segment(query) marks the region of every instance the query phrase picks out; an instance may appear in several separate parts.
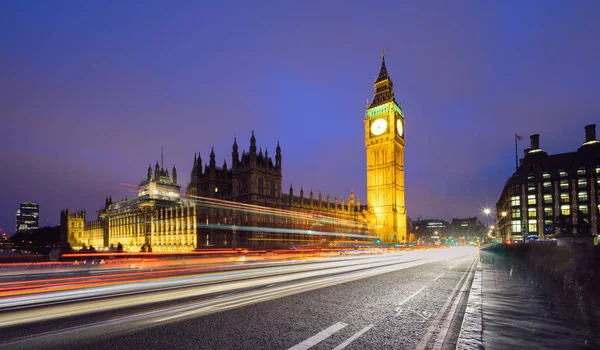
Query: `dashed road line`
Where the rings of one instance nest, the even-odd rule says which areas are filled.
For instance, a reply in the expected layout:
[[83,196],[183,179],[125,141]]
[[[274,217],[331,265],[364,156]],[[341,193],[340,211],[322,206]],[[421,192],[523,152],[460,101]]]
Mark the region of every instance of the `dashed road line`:
[[365,327],[343,342],[333,349],[334,350],[339,350],[343,349],[349,345],[352,342],[358,338],[369,330],[375,325],[371,324],[369,326]]
[[327,328],[313,336],[294,346],[287,350],[303,350],[308,349],[312,347],[325,339],[329,337],[333,334],[349,325],[343,322],[339,322]]
[[404,304],[417,295],[424,290],[427,286],[424,286],[408,297],[402,301],[397,305],[401,306],[404,305]]
[[435,278],[434,279],[433,281],[436,281],[444,275],[446,274],[444,273],[446,272],[442,273]]

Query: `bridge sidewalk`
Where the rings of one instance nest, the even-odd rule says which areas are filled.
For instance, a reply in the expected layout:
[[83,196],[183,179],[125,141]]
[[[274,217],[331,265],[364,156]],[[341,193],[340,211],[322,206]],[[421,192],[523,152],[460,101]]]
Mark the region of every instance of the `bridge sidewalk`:
[[585,321],[571,315],[567,316],[560,306],[558,294],[550,288],[544,289],[542,285],[533,280],[526,269],[491,252],[482,251],[468,301],[467,309],[456,349],[471,349],[484,348],[488,350],[499,349],[587,349],[600,347],[600,334],[584,326]]

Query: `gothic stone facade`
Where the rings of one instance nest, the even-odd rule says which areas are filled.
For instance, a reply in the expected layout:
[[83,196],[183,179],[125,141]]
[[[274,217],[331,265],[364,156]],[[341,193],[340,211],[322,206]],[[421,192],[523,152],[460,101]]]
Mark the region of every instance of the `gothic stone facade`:
[[332,203],[329,194],[325,203],[320,193],[316,201],[311,190],[310,197],[304,197],[304,191],[300,190],[300,196],[294,196],[292,187],[287,195],[282,192],[282,155],[279,143],[276,148],[275,159],[271,158],[267,150],[257,149],[255,136],[253,131],[248,152],[240,152],[236,138],[233,143],[230,169],[225,160],[222,167],[217,167],[214,150],[211,150],[209,164],[203,164],[201,156],[195,154],[192,166],[191,179],[186,191],[189,197],[197,201],[199,247],[214,247],[283,248],[294,246],[321,244],[331,246],[346,243],[364,241],[368,232],[365,214],[360,207],[360,202],[355,203],[353,193],[349,197],[348,203],[336,197]]

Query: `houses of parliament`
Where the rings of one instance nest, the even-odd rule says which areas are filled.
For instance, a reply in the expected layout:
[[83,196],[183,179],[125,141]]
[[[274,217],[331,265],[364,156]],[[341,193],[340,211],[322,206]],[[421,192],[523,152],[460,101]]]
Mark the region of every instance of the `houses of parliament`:
[[183,194],[177,180],[177,169],[173,167],[171,173],[157,162],[153,168],[149,166],[145,180],[139,185],[136,197],[115,202],[109,196],[94,221],[86,221],[86,213],[82,211],[72,212],[68,209],[61,212],[61,244],[74,247],[91,246],[96,248],[122,246],[124,250],[134,252],[145,251],[175,253],[188,252],[201,248],[283,248],[309,246],[327,246],[332,247],[363,242],[401,243],[406,241],[406,215],[404,201],[404,115],[394,96],[393,85],[382,54],[381,68],[375,82],[374,96],[364,115],[367,182],[367,202],[363,203],[351,192],[343,198],[302,188],[283,189],[283,153],[278,141],[273,157],[267,150],[257,149],[254,131],[250,135],[248,152],[239,152],[238,140],[234,138],[231,150],[231,162],[217,165],[214,149],[210,153],[207,164],[198,153],[194,155],[190,175],[190,181]]

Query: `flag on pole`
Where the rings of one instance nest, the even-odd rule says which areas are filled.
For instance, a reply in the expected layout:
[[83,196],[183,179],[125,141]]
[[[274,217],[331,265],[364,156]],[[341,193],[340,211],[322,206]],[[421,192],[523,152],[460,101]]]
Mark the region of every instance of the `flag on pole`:
[[519,166],[518,155],[518,150],[517,141],[522,140],[523,140],[523,137],[515,133],[515,166],[517,171]]

